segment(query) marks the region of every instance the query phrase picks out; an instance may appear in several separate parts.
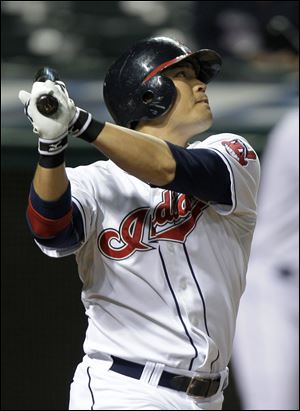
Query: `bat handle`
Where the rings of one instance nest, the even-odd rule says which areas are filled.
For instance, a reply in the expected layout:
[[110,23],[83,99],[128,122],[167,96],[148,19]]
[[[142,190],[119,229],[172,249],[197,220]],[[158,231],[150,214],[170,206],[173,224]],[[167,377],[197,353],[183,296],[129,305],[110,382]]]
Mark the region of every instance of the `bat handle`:
[[[59,105],[58,100],[53,96],[49,94],[42,94],[38,99],[36,103],[37,108],[40,113],[45,116],[49,117],[53,115],[57,112]],[[44,82],[48,80],[55,81],[59,80],[59,76],[57,71],[51,68],[47,67],[43,67],[37,72],[35,76],[34,81]]]

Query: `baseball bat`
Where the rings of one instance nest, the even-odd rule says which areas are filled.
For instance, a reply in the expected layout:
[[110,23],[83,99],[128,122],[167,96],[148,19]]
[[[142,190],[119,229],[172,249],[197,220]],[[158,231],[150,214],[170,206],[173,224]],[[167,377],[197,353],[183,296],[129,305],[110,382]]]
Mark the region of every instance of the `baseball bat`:
[[[44,116],[49,117],[53,115],[57,112],[59,104],[57,99],[53,96],[49,94],[42,94],[38,99],[36,105],[39,112]],[[55,81],[59,80],[59,76],[57,71],[49,67],[43,67],[37,71],[35,76],[34,81],[44,82],[47,80]]]

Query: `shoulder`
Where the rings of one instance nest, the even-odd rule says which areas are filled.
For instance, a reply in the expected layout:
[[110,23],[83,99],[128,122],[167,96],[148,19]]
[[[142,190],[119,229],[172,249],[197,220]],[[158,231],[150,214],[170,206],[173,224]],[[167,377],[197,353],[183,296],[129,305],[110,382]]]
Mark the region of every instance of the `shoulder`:
[[259,159],[257,154],[245,137],[236,134],[230,133],[222,133],[220,134],[213,135],[207,138],[202,142],[196,142],[192,144],[188,148],[201,148],[214,150],[222,156],[225,156],[227,160],[232,161],[242,166],[247,166],[250,160],[258,165],[259,165]]
[[258,156],[246,138],[237,134],[229,133],[221,133],[209,137],[198,145],[198,141],[194,146],[196,148],[200,147],[205,149],[212,150],[220,156],[226,165],[230,175],[233,205],[231,211],[225,210],[226,214],[233,213],[242,215],[249,214],[256,216],[256,201],[260,178],[260,165]]
[[250,145],[246,138],[242,136],[232,133],[221,133],[219,134],[211,135],[204,140],[202,141],[197,141],[189,145],[188,148],[208,148],[213,145],[220,143],[222,143],[222,141],[226,141],[239,140],[248,145]]

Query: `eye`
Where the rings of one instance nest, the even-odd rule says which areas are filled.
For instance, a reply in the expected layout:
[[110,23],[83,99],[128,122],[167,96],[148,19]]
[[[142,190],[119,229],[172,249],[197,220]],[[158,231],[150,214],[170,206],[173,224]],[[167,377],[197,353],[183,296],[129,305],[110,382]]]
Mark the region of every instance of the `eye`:
[[175,77],[179,77],[186,78],[187,76],[185,71],[183,70],[180,71],[175,74]]

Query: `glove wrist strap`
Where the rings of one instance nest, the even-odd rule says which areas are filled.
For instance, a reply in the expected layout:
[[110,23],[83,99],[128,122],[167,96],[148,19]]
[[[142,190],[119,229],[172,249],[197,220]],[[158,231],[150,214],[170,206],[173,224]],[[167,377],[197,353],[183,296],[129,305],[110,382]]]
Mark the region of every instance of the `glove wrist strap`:
[[63,151],[59,153],[58,154],[49,156],[49,155],[40,154],[39,161],[38,160],[39,165],[45,168],[55,168],[59,166],[64,163],[65,159],[65,151]]
[[68,139],[67,132],[66,134],[57,138],[52,140],[46,139],[40,137],[38,141],[38,149],[39,153],[44,155],[47,156],[52,156],[56,155],[65,150],[68,145]]
[[54,168],[64,163],[65,159],[64,160],[65,150],[68,145],[68,137],[66,133],[65,135],[58,138],[54,140],[50,140],[39,138],[38,143],[38,150],[40,154],[39,163],[42,167],[47,168]]
[[80,138],[90,143],[92,143],[97,137],[104,127],[106,123],[97,122],[99,121],[94,120],[91,114],[79,108],[76,108],[76,114],[69,128],[69,135]]

